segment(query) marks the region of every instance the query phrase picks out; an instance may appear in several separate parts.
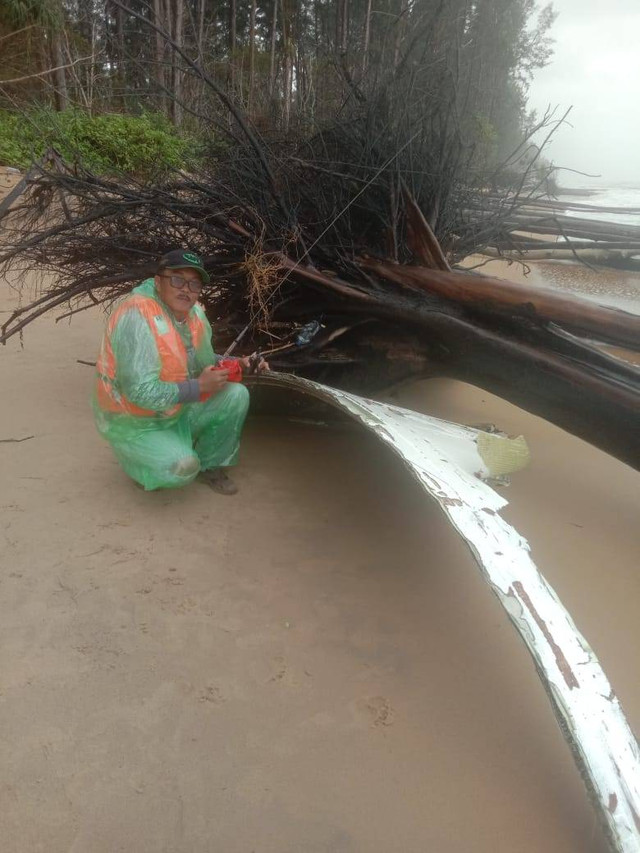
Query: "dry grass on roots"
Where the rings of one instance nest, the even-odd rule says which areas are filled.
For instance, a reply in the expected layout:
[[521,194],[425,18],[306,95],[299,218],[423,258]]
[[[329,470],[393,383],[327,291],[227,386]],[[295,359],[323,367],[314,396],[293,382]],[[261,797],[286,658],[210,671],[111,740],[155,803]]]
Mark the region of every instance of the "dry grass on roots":
[[278,287],[282,282],[285,272],[279,256],[272,252],[265,252],[263,248],[263,241],[262,237],[255,241],[250,250],[248,250],[243,264],[243,268],[247,278],[250,315],[252,324],[259,326],[268,333],[271,308],[273,307],[272,298]]

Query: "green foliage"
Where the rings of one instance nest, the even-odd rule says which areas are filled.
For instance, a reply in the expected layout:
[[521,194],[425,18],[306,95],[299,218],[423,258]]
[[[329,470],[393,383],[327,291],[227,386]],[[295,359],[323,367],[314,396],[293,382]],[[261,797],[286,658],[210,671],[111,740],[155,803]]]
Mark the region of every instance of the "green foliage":
[[35,159],[41,156],[48,147],[53,146],[70,162],[78,162],[94,171],[107,174],[116,172],[148,177],[159,174],[173,168],[189,168],[197,161],[200,151],[200,144],[196,137],[177,132],[165,117],[157,114],[130,115],[114,113],[93,116],[80,110],[70,110],[60,113],[45,108],[22,113],[0,112],[0,163],[25,168]]
[[19,117],[15,114],[4,112],[0,112],[0,164],[20,167],[24,167],[28,162],[30,158],[21,138],[19,130]]
[[55,28],[61,26],[63,19],[63,12],[61,3],[57,0],[4,0],[0,5],[0,20],[16,27],[22,27],[32,24],[39,24],[45,27]]
[[477,113],[473,117],[475,123],[477,136],[478,140],[486,145],[494,145],[497,139],[497,133],[495,127],[486,115]]

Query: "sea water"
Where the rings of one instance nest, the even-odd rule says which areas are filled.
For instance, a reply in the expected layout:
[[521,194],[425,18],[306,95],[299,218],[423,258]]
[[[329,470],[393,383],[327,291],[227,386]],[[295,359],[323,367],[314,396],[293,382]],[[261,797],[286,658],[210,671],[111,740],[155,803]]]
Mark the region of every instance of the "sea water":
[[[566,209],[565,214],[579,218],[615,222],[615,223],[640,226],[640,185],[635,186],[601,187],[576,187],[580,194],[576,196],[570,192],[564,193],[560,192],[557,199],[561,202],[585,204],[596,207],[623,207],[629,209],[623,213],[610,213],[595,211],[574,210]],[[588,191],[588,195],[582,195],[584,191]]]

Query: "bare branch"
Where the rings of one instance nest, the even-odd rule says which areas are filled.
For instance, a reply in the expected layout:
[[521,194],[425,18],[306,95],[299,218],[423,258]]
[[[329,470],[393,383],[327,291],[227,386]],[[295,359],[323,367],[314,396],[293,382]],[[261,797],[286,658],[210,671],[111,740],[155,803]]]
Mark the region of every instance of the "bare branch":
[[77,59],[70,63],[61,65],[36,73],[15,78],[0,80],[0,85],[14,84],[28,80],[49,75],[64,69],[70,68],[82,62],[85,62],[92,59],[92,56],[85,56]]

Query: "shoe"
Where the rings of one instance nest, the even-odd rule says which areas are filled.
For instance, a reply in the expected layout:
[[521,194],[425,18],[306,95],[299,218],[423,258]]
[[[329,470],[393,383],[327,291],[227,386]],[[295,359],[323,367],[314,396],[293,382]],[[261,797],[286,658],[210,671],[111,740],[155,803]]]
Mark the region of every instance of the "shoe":
[[218,468],[206,471],[201,473],[201,479],[214,491],[223,495],[235,495],[238,491],[238,487],[223,469]]

